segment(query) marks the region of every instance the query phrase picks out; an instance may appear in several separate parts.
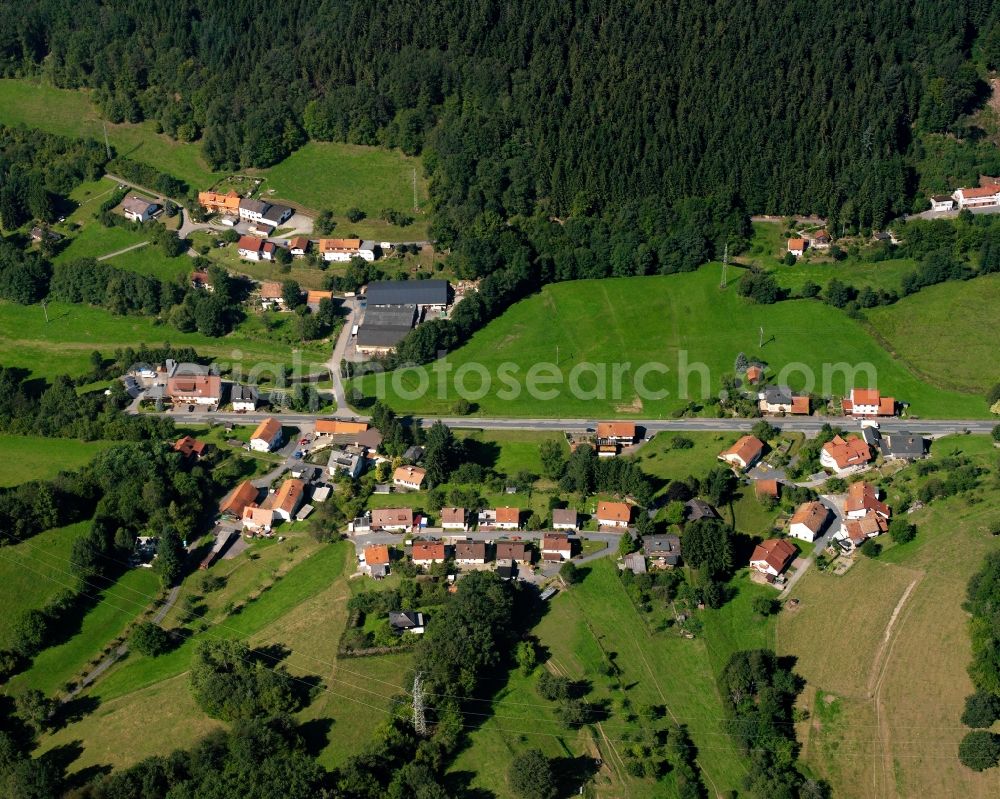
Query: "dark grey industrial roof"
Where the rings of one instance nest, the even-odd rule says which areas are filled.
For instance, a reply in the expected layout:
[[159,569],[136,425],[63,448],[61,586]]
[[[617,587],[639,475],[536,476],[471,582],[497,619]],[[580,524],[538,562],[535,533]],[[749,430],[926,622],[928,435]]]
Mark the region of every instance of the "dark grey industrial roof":
[[282,217],[291,214],[292,210],[290,207],[278,204],[269,205],[263,213],[263,217],[267,220],[281,221]]
[[443,280],[387,281],[372,282],[368,286],[366,292],[366,301],[368,306],[379,305],[446,305],[448,298],[448,281]]
[[413,326],[417,308],[413,305],[394,305],[386,307],[367,308],[365,314],[362,325],[362,329],[366,326],[390,328],[403,328],[407,330]]
[[357,337],[357,345],[361,347],[371,346],[378,347],[395,347],[407,334],[410,329],[397,327],[383,327],[368,325],[361,325]]
[[242,209],[255,213],[264,214],[270,206],[269,203],[260,200],[245,198],[240,200],[239,207]]

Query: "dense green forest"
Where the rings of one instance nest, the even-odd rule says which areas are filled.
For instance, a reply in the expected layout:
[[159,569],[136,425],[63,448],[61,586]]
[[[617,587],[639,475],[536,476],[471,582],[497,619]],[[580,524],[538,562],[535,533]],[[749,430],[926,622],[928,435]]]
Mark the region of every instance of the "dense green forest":
[[400,146],[407,153],[425,152],[438,212],[436,237],[445,242],[484,216],[598,213],[614,217],[623,209],[666,205],[685,197],[715,195],[728,204],[768,213],[815,212],[851,223],[879,224],[903,209],[913,192],[916,135],[947,130],[980,101],[986,88],[974,63],[995,68],[1000,62],[1000,8],[988,0],[793,0],[789,2],[674,0],[670,2],[515,2],[433,0],[417,5],[390,0],[290,0],[286,3],[125,0],[32,0],[0,21],[0,71],[8,75],[42,73],[61,87],[91,87],[104,114],[112,121],[155,120],[163,131],[182,140],[199,140],[212,167],[268,166],[310,138]]

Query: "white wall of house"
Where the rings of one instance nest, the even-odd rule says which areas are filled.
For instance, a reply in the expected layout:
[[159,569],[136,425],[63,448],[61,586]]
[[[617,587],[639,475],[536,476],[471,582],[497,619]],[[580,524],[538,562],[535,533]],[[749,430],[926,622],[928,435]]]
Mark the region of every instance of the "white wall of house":
[[789,535],[797,539],[809,542],[813,542],[816,536],[808,526],[802,523],[795,523],[790,526],[789,531]]

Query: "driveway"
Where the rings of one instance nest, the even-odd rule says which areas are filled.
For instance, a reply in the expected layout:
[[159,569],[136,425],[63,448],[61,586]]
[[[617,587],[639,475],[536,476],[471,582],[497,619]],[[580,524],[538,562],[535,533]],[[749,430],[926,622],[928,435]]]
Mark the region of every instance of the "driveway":
[[791,576],[779,595],[780,598],[786,598],[815,560],[816,554],[825,550],[832,540],[835,534],[840,531],[843,521],[843,511],[846,495],[841,494],[837,495],[819,495],[819,501],[833,513],[834,517],[828,525],[823,535],[814,541],[812,551],[802,557],[803,563]]

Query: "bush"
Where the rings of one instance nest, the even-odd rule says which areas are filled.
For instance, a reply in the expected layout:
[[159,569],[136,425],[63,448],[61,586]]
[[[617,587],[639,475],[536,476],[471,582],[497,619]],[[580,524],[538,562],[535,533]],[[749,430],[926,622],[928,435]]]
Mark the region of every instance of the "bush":
[[556,780],[549,761],[538,749],[531,749],[515,757],[512,761],[508,771],[508,779],[512,792],[522,799],[555,799],[557,793]]
[[352,207],[346,210],[346,215],[349,221],[353,223],[356,223],[362,220],[366,217],[366,213],[362,210],[356,207]]
[[969,732],[959,745],[959,759],[966,766],[978,772],[994,767],[1000,760],[1000,735],[984,731]]
[[579,571],[573,563],[568,561],[561,566],[560,571],[560,575],[566,583],[571,585],[577,583],[581,578]]
[[136,627],[129,639],[130,647],[141,654],[152,657],[165,653],[170,647],[170,635],[157,625],[151,622],[143,622]]
[[881,554],[882,548],[881,544],[874,539],[867,539],[860,549],[861,553],[870,558],[876,558]]
[[681,436],[674,436],[671,440],[671,449],[689,449],[694,447],[694,443],[691,439]]
[[1000,697],[984,691],[979,691],[966,697],[964,710],[961,719],[964,725],[974,728],[990,728],[996,720],[1000,718]]
[[898,544],[903,544],[913,540],[916,537],[917,529],[915,525],[901,518],[896,518],[889,524],[889,533],[893,541]]
[[768,616],[773,614],[778,610],[779,604],[773,597],[758,596],[753,599],[751,606],[754,613],[763,616]]

